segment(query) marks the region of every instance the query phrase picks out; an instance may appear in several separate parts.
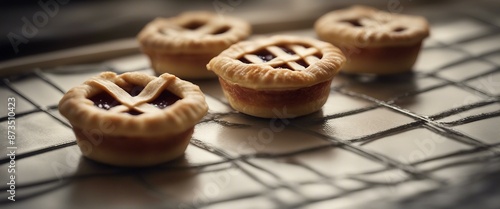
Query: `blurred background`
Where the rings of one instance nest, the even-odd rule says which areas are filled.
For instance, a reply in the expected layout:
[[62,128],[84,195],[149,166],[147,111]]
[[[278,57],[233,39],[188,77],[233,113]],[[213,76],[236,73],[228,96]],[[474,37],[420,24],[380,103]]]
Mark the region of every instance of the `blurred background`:
[[[370,1],[328,0],[229,0],[147,1],[122,0],[118,1],[86,0],[46,0],[30,1],[22,0],[20,1],[2,1],[0,8],[0,47],[0,62],[32,55],[91,44],[100,43],[112,40],[134,37],[146,23],[159,16],[166,17],[173,16],[181,12],[189,10],[208,10],[224,15],[231,15],[243,18],[251,22],[254,27],[254,34],[305,28],[311,28],[315,20],[323,14],[334,9],[345,7],[354,4],[364,4],[395,12],[411,13],[417,8],[424,8],[428,5],[459,5],[465,1],[398,0],[374,0]],[[475,1],[471,4],[481,4],[485,2],[493,4],[499,4],[491,1]],[[446,13],[446,7],[441,11]],[[425,12],[425,8],[418,13]]]
[[[410,7],[430,1],[384,0],[371,1],[325,0],[308,1],[304,0],[210,0],[164,1],[138,1],[130,0],[112,1],[92,0],[88,1],[78,0],[41,0],[37,1],[3,1],[0,11],[1,31],[0,41],[1,51],[0,61],[51,51],[135,36],[146,23],[159,16],[168,17],[189,10],[208,10],[224,15],[238,16],[246,19],[254,25],[254,33],[265,33],[280,30],[286,30],[311,27],[311,25],[317,17],[333,9],[343,7],[356,3],[361,3],[383,8],[390,3],[398,3],[402,6]],[[18,50],[14,49],[13,43]]]

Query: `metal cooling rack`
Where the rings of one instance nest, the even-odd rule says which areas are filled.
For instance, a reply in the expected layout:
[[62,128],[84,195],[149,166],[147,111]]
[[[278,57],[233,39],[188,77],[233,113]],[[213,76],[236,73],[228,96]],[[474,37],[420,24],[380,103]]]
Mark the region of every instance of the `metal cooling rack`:
[[[500,43],[500,15],[493,13],[458,12],[431,18],[433,35],[426,42],[412,74],[384,77],[338,75],[334,80],[330,97],[322,111],[308,116],[290,120],[266,120],[245,116],[230,109],[216,81],[194,81],[206,94],[210,109],[208,114],[198,125],[184,158],[157,167],[141,169],[125,169],[98,164],[82,157],[68,122],[58,114],[57,104],[62,95],[71,87],[102,71],[108,70],[120,73],[128,71],[141,71],[153,74],[144,55],[136,55],[95,64],[67,66],[50,69],[36,69],[29,73],[2,78],[0,90],[1,102],[7,102],[7,96],[16,98],[16,203],[7,200],[8,193],[2,192],[0,202],[3,208],[282,208],[397,208],[401,207],[414,208],[415,204],[427,207],[463,207],[484,204],[482,208],[498,205],[500,200],[482,201],[460,193],[449,199],[453,202],[441,203],[434,197],[459,190],[467,189],[471,182],[485,181],[494,184],[491,173],[498,173],[500,164]],[[3,154],[0,158],[1,182],[8,182],[7,170],[10,160]],[[8,120],[7,112],[4,107],[0,112],[0,130],[5,134]],[[1,140],[0,147],[8,147],[7,140]],[[312,31],[290,32],[311,35]],[[10,188],[3,183],[0,190],[5,191]],[[488,192],[498,197],[498,191]]]

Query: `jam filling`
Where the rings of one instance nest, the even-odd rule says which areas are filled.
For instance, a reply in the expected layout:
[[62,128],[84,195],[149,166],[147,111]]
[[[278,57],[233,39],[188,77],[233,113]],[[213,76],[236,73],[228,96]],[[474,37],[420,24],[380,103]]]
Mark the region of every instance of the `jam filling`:
[[322,59],[322,54],[318,54],[320,53],[312,55],[319,59]]
[[293,70],[291,69],[290,68],[286,63],[284,64],[282,64],[278,66],[275,66],[276,69],[282,69]]
[[230,27],[228,26],[223,26],[225,27],[218,28],[216,31],[212,32],[212,35],[217,35],[222,34],[228,31],[229,31]]
[[[268,62],[277,57],[266,49],[262,49],[258,51],[251,53],[253,54],[260,58],[263,62]],[[294,51],[285,46],[278,46],[280,49],[288,54],[292,55],[296,54]],[[247,64],[251,64],[251,62],[245,58],[243,57],[242,56],[239,60],[244,63]]]
[[[263,62],[268,62],[277,57],[266,49],[261,49],[261,50],[251,53],[253,54],[260,58]],[[276,47],[278,47],[284,52],[290,55],[296,55],[295,51],[284,45],[279,45]],[[273,67],[277,69],[285,69],[292,70],[292,68],[286,63],[284,63]],[[305,60],[301,59],[294,61],[298,64],[304,67],[305,68],[309,67],[309,65]],[[249,60],[244,57],[242,57],[238,60],[246,64],[253,64]],[[311,55],[321,60],[322,56],[322,55],[318,53]],[[308,46],[300,45],[305,48],[309,48],[311,46]]]
[[106,92],[102,92],[100,93],[95,95],[89,98],[93,102],[96,107],[107,110],[111,109],[113,107],[120,105],[120,102],[119,102]]
[[296,54],[294,51],[289,48],[285,46],[278,46],[281,50],[287,53],[287,54],[294,55]]
[[405,31],[407,29],[404,27],[398,27],[394,29],[394,30],[392,31],[397,33]]
[[276,56],[270,53],[268,50],[264,49],[259,51],[258,51],[253,54],[257,55],[262,61],[267,62],[268,62],[275,58]]
[[304,67],[305,68],[306,68],[310,65],[308,64],[303,60],[301,59],[302,60],[297,60],[296,63]]
[[355,27],[361,27],[363,26],[358,19],[349,19],[347,20],[342,20],[341,22],[349,23],[351,25]]
[[190,22],[184,25],[181,26],[184,28],[190,30],[195,30],[199,28],[204,25],[205,25],[205,22],[197,21],[194,21]]
[[149,103],[155,106],[160,109],[164,109],[173,104],[177,101],[181,99],[181,98],[174,94],[168,91],[163,91],[158,97],[150,102]]
[[240,61],[246,64],[251,64],[251,62],[244,57],[240,57],[242,58],[239,58],[239,62]]
[[[101,92],[89,98],[93,102],[96,107],[106,110],[108,110],[116,106],[120,105],[122,104],[113,97],[106,92]],[[163,91],[158,97],[148,103],[160,109],[164,109],[173,104],[177,101],[181,99],[181,98],[174,94],[168,91]],[[136,96],[142,91],[143,87],[136,87],[126,92],[128,92],[131,96]],[[132,115],[138,115],[143,113],[133,109],[125,112]]]

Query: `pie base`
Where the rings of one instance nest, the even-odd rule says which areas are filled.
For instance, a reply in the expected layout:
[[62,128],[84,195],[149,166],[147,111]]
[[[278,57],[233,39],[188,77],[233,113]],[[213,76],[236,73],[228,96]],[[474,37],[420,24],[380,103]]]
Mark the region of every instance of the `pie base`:
[[341,49],[347,57],[347,61],[341,71],[345,73],[360,74],[373,74],[384,75],[404,73],[411,71],[414,64],[418,56],[421,46],[421,41],[419,43],[407,46],[394,46],[372,47],[368,47],[358,48],[350,46],[340,46]]
[[219,77],[219,80],[225,96],[232,107],[242,113],[263,118],[292,118],[309,114],[320,110],[327,100],[330,90],[330,86],[332,79],[309,87],[287,90],[257,90],[240,86],[239,85],[230,83]]
[[193,127],[182,133],[172,136],[161,136],[148,138],[142,137],[117,136],[101,133],[96,129],[86,131],[83,129],[73,126],[73,130],[76,136],[78,146],[84,156],[95,161],[111,165],[129,167],[140,167],[156,165],[170,161],[182,156],[188,145],[195,128]]
[[137,36],[142,51],[150,57],[152,67],[157,74],[168,73],[173,74],[182,79],[197,79],[216,78],[215,74],[206,70],[206,64],[214,57],[235,43],[247,38],[251,32],[251,25],[247,22],[238,18],[226,16],[223,18],[216,13],[204,11],[192,11],[182,13],[174,17],[166,18],[156,18],[145,26]]
[[159,75],[165,73],[169,73],[174,75],[182,79],[186,79],[190,80],[215,78],[217,77],[214,72],[206,70],[206,64],[214,57],[218,55],[218,53],[214,54],[213,53],[193,54],[169,54],[165,53],[161,54],[160,53],[152,54],[147,53],[150,59],[151,65],[156,74]]

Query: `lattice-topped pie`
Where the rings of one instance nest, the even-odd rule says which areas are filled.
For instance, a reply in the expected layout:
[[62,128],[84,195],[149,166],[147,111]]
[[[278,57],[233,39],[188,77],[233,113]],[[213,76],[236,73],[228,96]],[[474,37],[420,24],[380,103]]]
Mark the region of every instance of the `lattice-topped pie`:
[[329,94],[331,81],[345,61],[345,57],[339,49],[328,43],[309,38],[281,35],[249,41],[243,41],[232,46],[210,61],[207,68],[217,74],[224,93],[230,104],[235,109],[246,114],[264,118],[285,117],[295,117],[305,115],[319,110],[324,104]]
[[390,13],[364,6],[354,6],[349,8],[330,12],[324,15],[315,22],[315,30],[320,39],[331,43],[342,49],[348,60],[342,71],[352,73],[391,74],[410,71],[416,60],[423,40],[429,35],[429,27],[427,21],[422,17]]
[[169,74],[163,74],[157,77],[135,72],[125,73],[120,75],[110,72],[105,72],[88,80],[83,84],[73,88],[64,95],[59,104],[59,112],[67,118],[73,127],[79,146],[84,156],[103,163],[121,166],[147,166],[157,164],[171,160],[183,154],[190,140],[195,125],[206,113],[208,109],[204,96],[198,86]]
[[226,16],[222,16],[208,12],[185,12],[176,17],[168,18],[158,18],[146,25],[138,35],[138,39],[140,43],[142,51],[149,56],[153,69],[159,74],[167,72],[186,79],[196,79],[214,77],[216,76],[211,72],[207,71],[205,67],[209,60],[217,55],[231,45],[249,36],[251,32],[251,26],[245,21],[232,17]]

